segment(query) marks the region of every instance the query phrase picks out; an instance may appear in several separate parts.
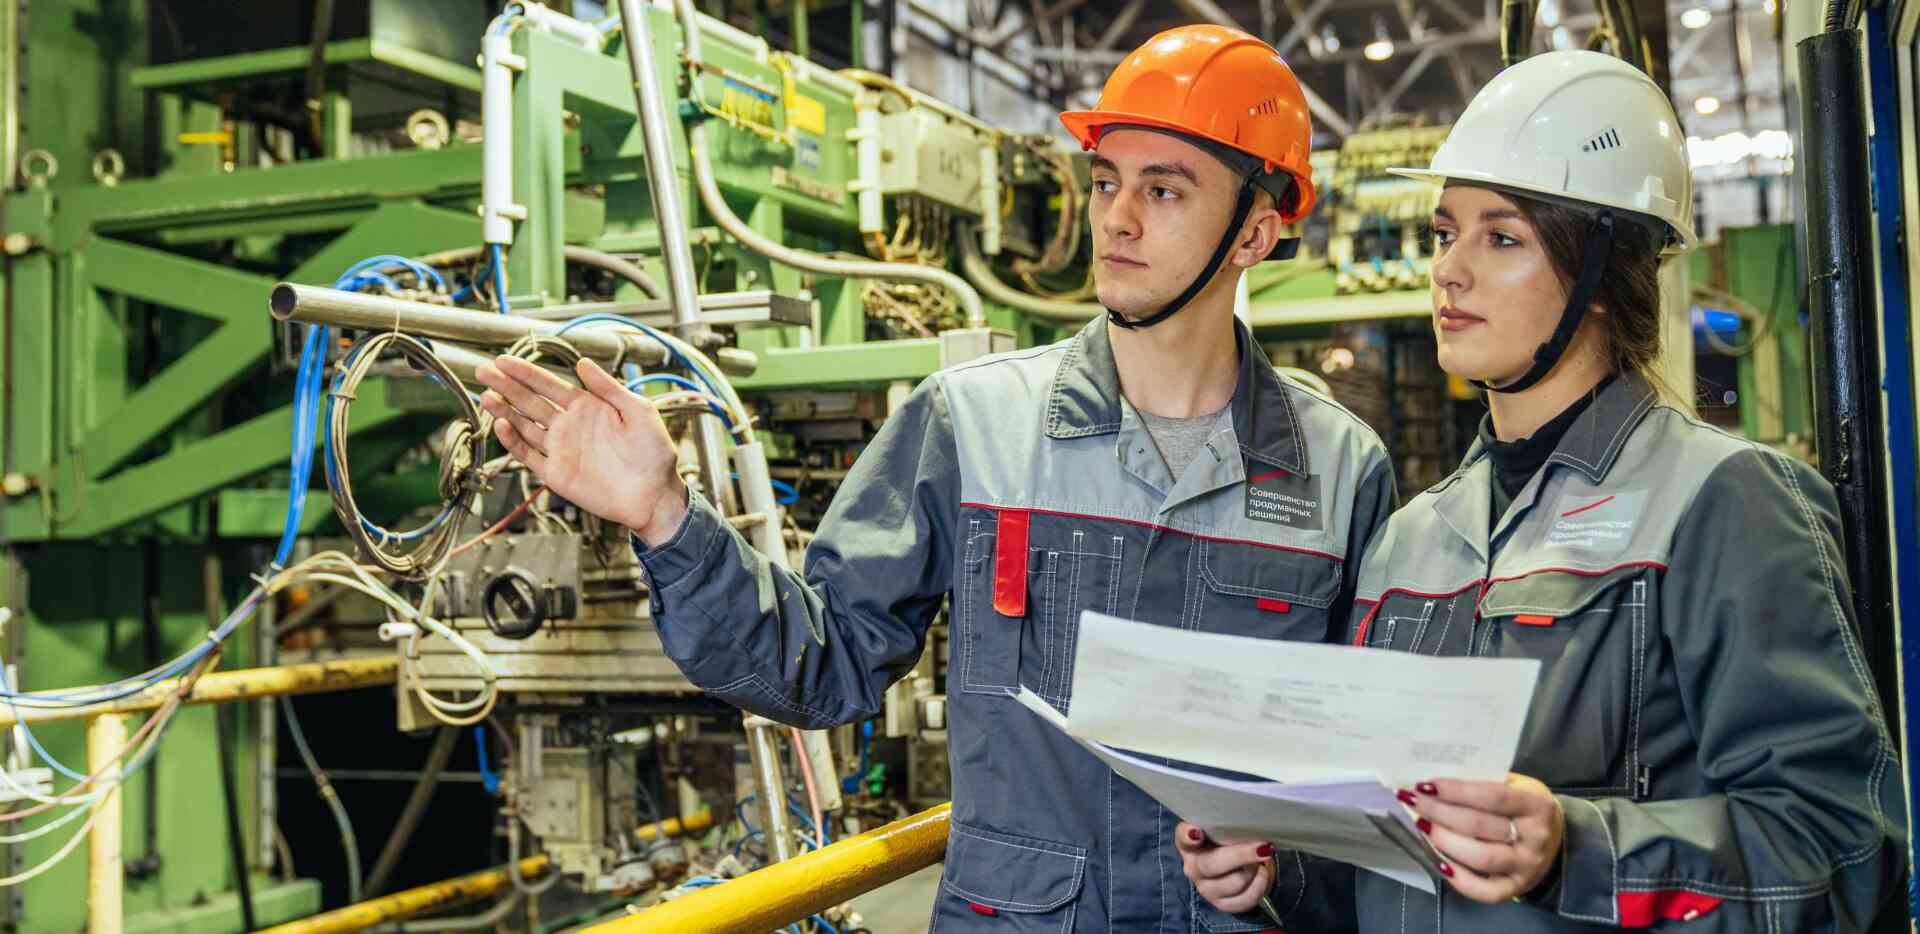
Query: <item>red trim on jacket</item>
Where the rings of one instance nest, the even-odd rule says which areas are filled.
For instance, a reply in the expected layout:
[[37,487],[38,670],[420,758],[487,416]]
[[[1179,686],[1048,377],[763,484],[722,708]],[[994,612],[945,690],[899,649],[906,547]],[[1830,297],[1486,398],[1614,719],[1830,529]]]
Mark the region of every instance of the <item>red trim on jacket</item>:
[[1619,892],[1616,898],[1619,924],[1624,927],[1650,927],[1661,921],[1692,921],[1713,911],[1722,904],[1722,899],[1683,890],[1663,890],[1644,892]]

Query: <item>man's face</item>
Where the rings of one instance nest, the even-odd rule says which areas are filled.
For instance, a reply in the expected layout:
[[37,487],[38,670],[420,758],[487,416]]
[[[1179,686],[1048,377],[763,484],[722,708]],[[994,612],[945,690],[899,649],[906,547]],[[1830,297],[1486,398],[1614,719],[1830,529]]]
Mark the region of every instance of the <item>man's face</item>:
[[[1218,159],[1193,145],[1158,132],[1120,128],[1103,133],[1092,161],[1090,212],[1097,297],[1103,306],[1131,317],[1148,315],[1169,303],[1201,273],[1230,220],[1242,180]],[[1224,263],[1221,272],[1238,274],[1234,263]]]

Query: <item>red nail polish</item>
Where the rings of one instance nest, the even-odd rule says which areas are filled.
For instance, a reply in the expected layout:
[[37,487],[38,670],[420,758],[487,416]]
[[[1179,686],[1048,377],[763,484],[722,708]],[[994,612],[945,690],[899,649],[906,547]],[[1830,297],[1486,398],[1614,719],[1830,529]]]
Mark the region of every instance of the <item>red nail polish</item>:
[[1263,844],[1255,851],[1258,858],[1264,859],[1272,857],[1275,852],[1274,846],[1270,844]]
[[1416,821],[1416,828],[1423,834],[1430,835],[1433,828],[1431,822],[1425,818],[1421,818]]
[[1442,862],[1438,864],[1439,871],[1445,876],[1451,878],[1455,875],[1453,868],[1447,862]]
[[1416,785],[1416,790],[1421,794],[1432,796],[1437,796],[1437,788],[1432,782],[1424,782]]
[[1190,841],[1197,844],[1202,842],[1206,839],[1204,833],[1197,829],[1190,828],[1187,834]]
[[1405,790],[1399,790],[1396,795],[1399,801],[1408,806],[1413,807],[1417,805],[1417,800],[1413,792]]

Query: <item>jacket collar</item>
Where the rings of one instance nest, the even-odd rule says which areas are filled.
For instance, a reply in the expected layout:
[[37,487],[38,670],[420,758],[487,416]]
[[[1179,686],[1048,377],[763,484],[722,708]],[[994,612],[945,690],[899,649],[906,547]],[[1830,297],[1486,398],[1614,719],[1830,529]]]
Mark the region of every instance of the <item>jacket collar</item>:
[[[1603,483],[1632,432],[1658,402],[1658,394],[1649,382],[1638,373],[1627,372],[1614,379],[1566,431],[1546,463],[1566,465],[1580,471],[1594,483]],[[1460,465],[1448,478],[1433,488],[1438,491],[1462,476],[1487,454],[1485,445],[1477,436]]]
[[[1240,368],[1231,407],[1234,427],[1242,451],[1247,457],[1303,476],[1309,469],[1307,453],[1292,395],[1279,373],[1267,361],[1244,322],[1234,321]],[[1049,395],[1046,433],[1053,439],[1078,438],[1118,432],[1122,422],[1121,392],[1106,320],[1100,317],[1090,323],[1071,340],[1056,372]]]

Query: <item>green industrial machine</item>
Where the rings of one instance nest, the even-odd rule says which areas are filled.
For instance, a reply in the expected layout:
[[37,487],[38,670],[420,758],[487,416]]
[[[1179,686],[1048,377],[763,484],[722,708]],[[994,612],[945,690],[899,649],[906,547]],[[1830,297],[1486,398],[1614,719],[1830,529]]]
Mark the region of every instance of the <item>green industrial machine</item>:
[[[941,367],[987,352],[1053,341],[1090,318],[1082,158],[1052,139],[1004,131],[870,72],[826,70],[807,60],[808,4],[772,4],[796,49],[784,52],[738,26],[702,15],[700,56],[691,59],[673,11],[645,6],[655,76],[672,103],[671,172],[652,179],[624,31],[538,6],[460,0],[218,4],[173,0],[2,1],[0,15],[0,251],[0,628],[9,690],[46,692],[134,676],[194,648],[269,563],[288,519],[294,385],[303,332],[267,315],[276,282],[328,285],[364,257],[433,257],[460,290],[395,283],[389,299],[553,318],[610,310],[667,325],[673,318],[656,180],[686,209],[686,239],[712,335],[701,338],[752,405],[772,478],[795,486],[793,545],[903,389]],[[275,834],[277,725],[271,701],[181,713],[153,762],[123,786],[126,931],[238,931],[242,873],[257,926],[309,915],[323,907],[319,884],[285,873]],[[1249,277],[1248,317],[1267,346],[1345,392],[1354,356],[1322,353],[1337,344],[1379,360],[1376,423],[1435,426],[1451,416],[1395,404],[1395,391],[1444,397],[1442,376],[1394,364],[1423,350],[1428,299],[1417,267],[1377,272],[1419,254],[1405,192],[1368,189],[1371,169],[1322,157],[1333,213],[1309,242],[1319,259],[1257,268]],[[419,380],[374,378],[357,392],[349,435],[360,506],[384,518],[435,507],[442,492],[430,437],[448,418],[444,394]],[[1775,234],[1736,232],[1719,263],[1693,275],[1770,312],[1781,339],[1742,360],[1741,397],[1779,398],[1780,419],[1747,426],[1757,437],[1805,430],[1792,299],[1768,288]],[[940,795],[939,634],[890,707],[884,732],[911,741],[912,797]],[[75,932],[86,927],[85,860],[74,857],[0,893],[0,928]],[[788,250],[916,270],[906,281],[805,272],[755,247],[756,235]],[[281,599],[225,644],[221,667],[247,667],[285,656],[271,621]],[[10,877],[55,857],[71,830],[0,846],[0,876]],[[326,487],[313,484],[296,528],[319,546],[341,533]],[[392,653],[342,603],[345,637],[306,653]],[[80,726],[55,724],[35,731],[48,754],[75,767],[86,759]],[[590,840],[569,851],[569,871],[593,880],[628,880]],[[515,670],[519,691],[588,694],[597,690],[536,667]],[[1433,132],[1397,130],[1354,153],[1431,147]],[[674,693],[674,674],[659,660],[620,691]],[[705,159],[736,231],[695,184]],[[3,769],[41,764],[14,733]],[[488,121],[487,68],[511,72]],[[461,675],[426,658],[422,672],[456,689]],[[503,248],[503,293],[482,244]],[[864,4],[837,11],[858,35]],[[1394,219],[1391,238],[1372,234],[1381,210]]]

